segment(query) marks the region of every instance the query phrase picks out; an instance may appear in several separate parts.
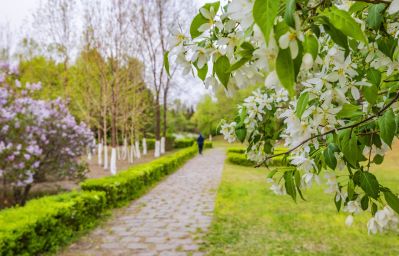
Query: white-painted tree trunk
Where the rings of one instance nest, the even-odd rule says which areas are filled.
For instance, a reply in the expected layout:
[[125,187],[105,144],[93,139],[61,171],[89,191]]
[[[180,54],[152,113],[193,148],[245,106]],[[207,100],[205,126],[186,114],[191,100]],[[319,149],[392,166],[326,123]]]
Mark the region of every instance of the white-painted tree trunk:
[[209,141],[212,141],[212,135],[210,133],[209,137]]
[[98,144],[98,165],[101,166],[102,164],[102,156],[103,146],[101,142],[99,143]]
[[91,161],[92,159],[92,152],[90,147],[88,150],[88,161]]
[[108,147],[105,143],[104,148],[104,169],[107,170],[108,168]]
[[146,138],[143,138],[142,142],[143,146],[143,155],[147,155],[148,151],[147,153],[147,147]]
[[128,156],[128,149],[127,140],[125,137],[122,151],[122,159],[125,160],[126,160],[126,159]]
[[140,148],[139,146],[139,142],[137,139],[135,142],[135,148],[136,158],[139,159],[141,158]]
[[166,142],[165,137],[161,137],[160,148],[160,154],[165,154],[165,146]]
[[117,170],[116,162],[117,158],[117,149],[114,147],[112,147],[111,152],[110,169],[111,174],[114,175],[116,174]]
[[158,158],[159,156],[160,158],[160,142],[161,141],[157,140],[156,139],[155,144],[154,157]]
[[129,163],[134,163],[134,156],[135,146],[133,145],[130,146],[129,159]]

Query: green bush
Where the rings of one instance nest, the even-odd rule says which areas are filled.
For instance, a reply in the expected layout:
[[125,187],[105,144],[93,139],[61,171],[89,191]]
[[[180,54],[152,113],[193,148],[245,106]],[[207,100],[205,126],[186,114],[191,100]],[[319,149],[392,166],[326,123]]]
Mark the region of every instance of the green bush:
[[[194,139],[188,138],[184,138],[186,139],[179,139],[175,140],[174,145],[175,148],[186,148],[195,145],[197,145]],[[213,148],[213,143],[210,141],[205,141],[204,144],[204,148]]]
[[254,166],[255,164],[255,162],[248,160],[245,154],[232,152],[228,152],[227,155],[227,160],[232,163],[237,165],[248,166]]
[[204,146],[205,149],[209,148],[213,148],[213,143],[210,141],[205,141]]
[[155,182],[159,180],[164,176],[174,171],[189,159],[197,153],[197,148],[193,146],[179,151],[170,155],[164,156],[149,163],[140,164],[133,167],[116,175],[97,179],[89,179],[81,183],[80,185],[83,190],[90,191],[104,191],[106,194],[108,207],[118,207],[138,197],[148,187]]
[[234,153],[245,154],[246,150],[246,148],[238,147],[230,147],[232,148],[228,148],[227,151],[229,153]]
[[24,207],[18,207],[6,209],[0,212],[0,255],[38,255],[47,252],[53,252],[60,246],[65,244],[77,235],[77,232],[93,227],[105,209],[106,205],[106,200],[105,193],[101,192],[71,192],[53,196],[48,196],[29,201]]
[[[247,159],[246,154],[245,155],[246,149],[244,148],[236,148],[232,147],[234,148],[229,148],[227,151],[227,160],[232,163],[237,165],[248,166],[255,166],[256,164],[255,162]],[[284,156],[282,155],[271,159],[271,163],[268,165],[275,166],[282,166],[286,165],[285,161],[284,160]],[[287,150],[286,148],[276,148],[274,152],[277,154],[284,152],[288,151]]]
[[174,143],[174,147],[177,148],[186,148],[194,145],[194,139],[190,138],[184,138],[182,139],[176,139]]
[[147,146],[147,150],[153,150],[155,147],[155,139],[151,139],[147,138],[146,141]]

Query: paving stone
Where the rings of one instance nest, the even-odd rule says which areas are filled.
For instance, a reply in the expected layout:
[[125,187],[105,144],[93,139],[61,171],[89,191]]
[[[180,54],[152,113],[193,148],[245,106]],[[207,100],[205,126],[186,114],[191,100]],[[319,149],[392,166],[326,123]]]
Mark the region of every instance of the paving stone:
[[176,172],[168,177],[145,195],[124,208],[115,210],[111,219],[59,254],[64,256],[75,255],[103,255],[107,256],[120,255],[136,255],[140,256],[159,255],[163,256],[196,255],[204,255],[204,252],[199,251],[199,245],[202,241],[200,236],[205,234],[212,220],[216,194],[220,180],[225,156],[222,150],[216,149],[206,150],[204,156],[199,156],[189,161]]

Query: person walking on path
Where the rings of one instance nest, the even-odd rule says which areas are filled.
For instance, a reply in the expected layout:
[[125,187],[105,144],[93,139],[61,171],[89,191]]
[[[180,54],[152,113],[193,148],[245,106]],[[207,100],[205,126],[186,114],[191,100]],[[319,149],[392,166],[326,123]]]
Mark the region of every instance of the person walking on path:
[[197,139],[198,148],[199,150],[199,154],[203,155],[202,154],[203,148],[205,138],[204,140],[204,138],[202,134],[200,132],[199,135]]

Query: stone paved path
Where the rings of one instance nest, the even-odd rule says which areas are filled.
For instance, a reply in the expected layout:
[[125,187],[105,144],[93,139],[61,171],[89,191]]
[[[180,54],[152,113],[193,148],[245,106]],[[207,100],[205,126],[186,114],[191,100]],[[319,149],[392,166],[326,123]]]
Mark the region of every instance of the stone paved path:
[[173,256],[186,255],[203,255],[198,249],[201,240],[201,236],[205,233],[211,222],[216,194],[220,180],[225,156],[223,151],[219,149],[206,150],[204,156],[198,156],[188,162],[179,170],[167,178],[148,193],[124,208],[116,210],[111,219],[59,254],[64,256],[93,255],[169,255]]

